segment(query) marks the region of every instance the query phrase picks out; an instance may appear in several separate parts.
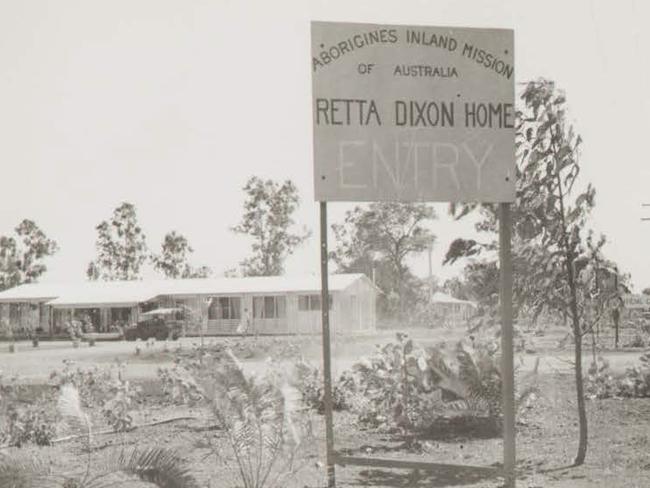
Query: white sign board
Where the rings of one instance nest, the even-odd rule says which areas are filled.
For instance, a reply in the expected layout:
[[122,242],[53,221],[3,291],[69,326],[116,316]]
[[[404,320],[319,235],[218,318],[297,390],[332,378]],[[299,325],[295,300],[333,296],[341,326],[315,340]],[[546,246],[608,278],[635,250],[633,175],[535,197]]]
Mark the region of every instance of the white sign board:
[[628,294],[622,296],[623,300],[624,307],[630,309],[643,309],[650,308],[650,296],[644,294],[638,295]]
[[515,196],[514,101],[514,43],[512,30],[312,22],[312,70],[315,182],[315,198],[319,201],[457,201],[512,202]]

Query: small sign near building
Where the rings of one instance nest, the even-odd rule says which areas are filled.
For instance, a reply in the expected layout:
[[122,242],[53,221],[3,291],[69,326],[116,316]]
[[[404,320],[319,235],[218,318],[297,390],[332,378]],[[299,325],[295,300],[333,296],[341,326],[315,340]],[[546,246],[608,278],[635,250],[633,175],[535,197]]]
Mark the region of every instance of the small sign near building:
[[515,196],[514,109],[514,37],[512,29],[453,28],[321,22],[312,22],[312,71],[315,183],[315,200],[320,201],[457,201],[512,202]]

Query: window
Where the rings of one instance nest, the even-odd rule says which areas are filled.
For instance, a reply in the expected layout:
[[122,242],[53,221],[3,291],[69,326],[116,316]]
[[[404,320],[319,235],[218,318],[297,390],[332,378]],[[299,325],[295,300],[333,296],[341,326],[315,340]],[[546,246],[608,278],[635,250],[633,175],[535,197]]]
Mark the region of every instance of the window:
[[22,312],[22,308],[20,304],[11,303],[9,306],[9,317],[10,323],[15,324],[19,324],[21,321]]
[[211,300],[208,310],[208,320],[225,320],[232,319],[237,320],[241,318],[241,301],[239,297],[216,297]]
[[286,298],[283,296],[265,296],[263,297],[254,297],[253,302],[253,316],[256,318],[282,318],[286,317]]
[[[299,295],[298,300],[298,305],[299,311],[314,311],[321,310],[321,296],[316,294],[312,295]],[[331,294],[329,297],[329,309],[331,310],[333,301]]]

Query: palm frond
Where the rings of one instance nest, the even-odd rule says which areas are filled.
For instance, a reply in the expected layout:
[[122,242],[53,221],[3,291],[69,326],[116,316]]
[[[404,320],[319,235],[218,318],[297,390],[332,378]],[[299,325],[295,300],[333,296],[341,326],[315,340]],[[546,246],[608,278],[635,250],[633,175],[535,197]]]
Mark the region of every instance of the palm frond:
[[87,435],[88,443],[91,440],[92,426],[89,418],[82,408],[79,393],[76,387],[71,384],[65,384],[61,386],[57,407],[60,414],[65,422],[77,433]]
[[444,358],[444,355],[439,351],[432,348],[429,352],[428,364],[431,369],[438,377],[435,382],[438,387],[451,393],[460,398],[466,398],[468,395],[468,390],[467,385],[460,377],[447,363]]
[[522,385],[522,386],[517,393],[515,400],[515,411],[518,412],[527,404],[528,400],[535,397],[540,391],[537,380],[538,378],[538,371],[540,360],[537,356],[534,369],[525,374],[522,378],[518,379],[518,383]]
[[50,478],[50,473],[49,466],[39,459],[30,456],[2,454],[0,457],[0,487],[7,488],[42,488],[54,486],[54,480]]
[[189,465],[177,455],[175,451],[163,448],[154,447],[142,450],[136,449],[128,451],[120,451],[106,459],[100,467],[97,475],[93,476],[85,486],[89,488],[102,488],[112,484],[108,479],[111,475],[120,472],[153,484],[161,488],[199,488],[199,484],[192,474]]

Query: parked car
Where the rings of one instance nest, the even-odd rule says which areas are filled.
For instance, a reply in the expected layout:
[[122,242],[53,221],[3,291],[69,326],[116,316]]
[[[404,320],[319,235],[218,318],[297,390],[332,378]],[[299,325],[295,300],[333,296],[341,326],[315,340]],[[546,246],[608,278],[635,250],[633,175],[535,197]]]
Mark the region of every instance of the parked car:
[[124,337],[126,340],[133,341],[137,339],[146,340],[152,338],[159,340],[168,340],[166,339],[176,340],[182,335],[183,329],[182,324],[176,321],[167,321],[161,318],[158,317],[150,319],[144,320],[140,322],[134,327],[127,328],[124,332]]

